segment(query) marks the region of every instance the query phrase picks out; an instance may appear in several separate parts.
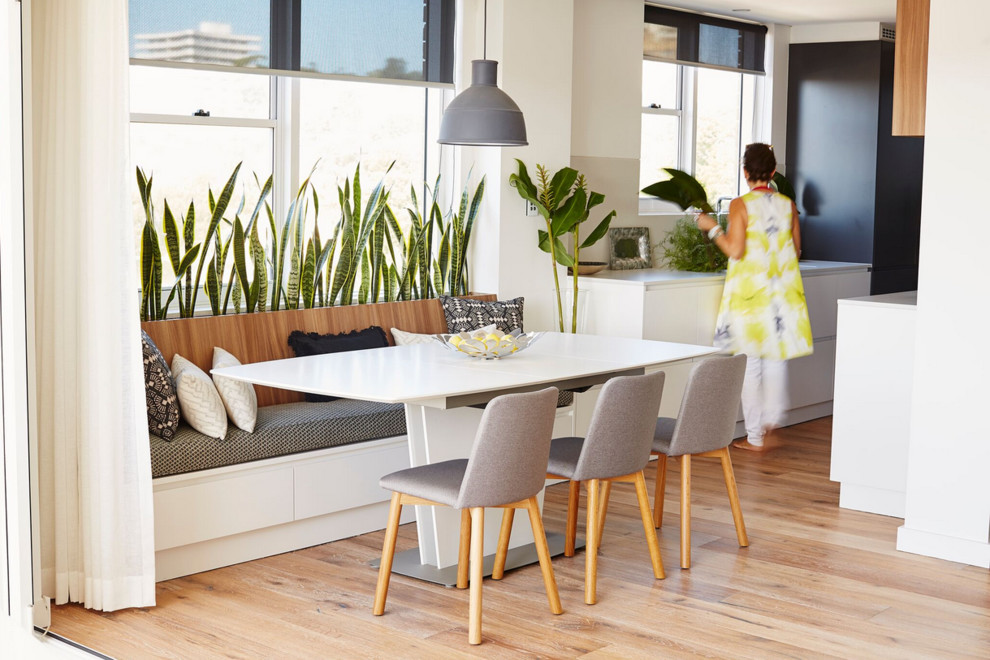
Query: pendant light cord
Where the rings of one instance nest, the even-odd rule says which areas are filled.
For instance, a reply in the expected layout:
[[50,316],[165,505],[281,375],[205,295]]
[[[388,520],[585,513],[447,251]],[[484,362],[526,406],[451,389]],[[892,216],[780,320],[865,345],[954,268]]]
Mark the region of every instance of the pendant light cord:
[[484,0],[484,17],[483,48],[483,59],[487,59],[487,0]]

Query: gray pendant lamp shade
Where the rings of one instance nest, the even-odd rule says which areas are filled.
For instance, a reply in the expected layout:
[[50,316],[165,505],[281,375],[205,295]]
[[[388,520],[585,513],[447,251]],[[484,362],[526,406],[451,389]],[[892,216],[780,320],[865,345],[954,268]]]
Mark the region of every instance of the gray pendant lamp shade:
[[524,117],[516,103],[504,92],[497,87],[497,60],[472,60],[472,85],[453,99],[444,112],[439,132],[438,144],[483,146],[524,146],[528,144]]

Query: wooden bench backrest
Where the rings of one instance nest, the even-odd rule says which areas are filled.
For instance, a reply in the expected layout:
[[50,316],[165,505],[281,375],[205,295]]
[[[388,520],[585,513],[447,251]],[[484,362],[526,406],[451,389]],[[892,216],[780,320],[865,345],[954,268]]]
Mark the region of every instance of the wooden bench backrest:
[[[314,309],[217,316],[145,322],[140,324],[156,344],[169,365],[177,352],[208,373],[212,367],[213,347],[222,347],[245,364],[270,360],[296,357],[286,341],[292,330],[336,334],[359,330],[375,325],[382,327],[392,344],[391,328],[418,333],[446,333],[447,328],[443,310],[438,299],[329,307]],[[259,406],[304,400],[301,393],[256,386]],[[472,294],[473,299],[496,300],[492,294]]]

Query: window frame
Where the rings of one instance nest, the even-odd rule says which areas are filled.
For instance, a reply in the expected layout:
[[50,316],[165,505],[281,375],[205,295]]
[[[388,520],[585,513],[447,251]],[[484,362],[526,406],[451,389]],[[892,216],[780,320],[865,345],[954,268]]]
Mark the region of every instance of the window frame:
[[[643,61],[661,62],[677,67],[676,109],[651,108],[645,105],[641,106],[641,115],[653,114],[679,117],[679,138],[676,168],[694,174],[697,162],[696,143],[698,115],[698,69],[707,68],[740,74],[740,86],[739,90],[740,106],[739,118],[741,142],[743,133],[743,123],[746,112],[743,107],[745,98],[744,87],[748,79],[753,87],[752,97],[753,101],[751,132],[755,141],[761,140],[763,123],[764,91],[763,76],[757,74],[724,67],[694,66],[656,57],[644,56]],[[674,204],[640,194],[638,199],[640,215],[683,215],[682,211]],[[741,168],[743,144],[740,144],[738,164]],[[736,194],[742,194],[742,190],[737,188]]]
[[[426,216],[430,198],[426,193],[426,186],[431,186],[438,172],[443,182],[444,196],[440,206],[454,199],[459,187],[454,150],[442,148],[437,139],[443,110],[454,96],[454,84],[321,74],[309,75],[287,75],[283,72],[252,69],[181,64],[175,68],[219,71],[230,74],[267,76],[270,82],[269,115],[268,119],[240,117],[183,115],[164,113],[130,113],[130,123],[219,127],[264,128],[272,130],[272,172],[275,184],[272,191],[272,211],[276,218],[284,218],[301,183],[300,148],[300,126],[301,78],[338,80],[360,84],[421,87],[424,93],[423,183],[418,193],[422,214]],[[129,66],[158,67],[172,65],[132,58]],[[208,301],[200,296],[195,312],[197,316],[210,309]],[[392,182],[404,186],[411,182]],[[170,315],[177,315],[177,311],[173,309]]]

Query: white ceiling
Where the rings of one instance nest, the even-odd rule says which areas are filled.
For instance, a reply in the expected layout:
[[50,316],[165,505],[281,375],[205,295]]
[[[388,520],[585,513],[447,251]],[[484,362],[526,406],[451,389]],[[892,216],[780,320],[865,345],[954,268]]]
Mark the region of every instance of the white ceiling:
[[[670,0],[659,0],[653,4],[689,9],[717,15],[761,22],[793,25],[858,21],[875,21],[893,23],[896,17],[896,0]],[[752,10],[748,12],[736,12],[732,10],[741,8]]]

